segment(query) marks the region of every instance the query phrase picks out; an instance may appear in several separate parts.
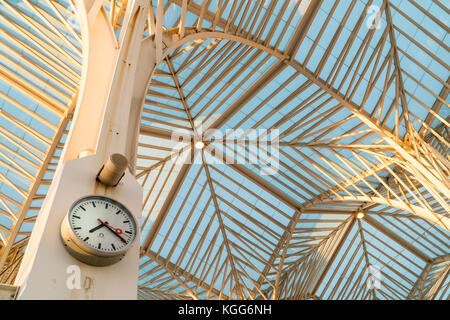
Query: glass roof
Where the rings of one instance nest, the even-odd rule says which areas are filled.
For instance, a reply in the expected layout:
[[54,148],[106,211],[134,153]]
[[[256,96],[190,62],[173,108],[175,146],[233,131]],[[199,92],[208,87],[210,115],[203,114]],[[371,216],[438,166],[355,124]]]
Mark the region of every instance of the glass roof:
[[[198,0],[153,0],[143,38],[158,36],[152,24],[162,12],[162,32],[208,33],[169,52],[157,67],[145,94],[135,173],[144,190],[139,283],[139,298],[147,299],[449,299],[448,264],[450,260],[449,127],[449,10],[446,1],[383,0],[363,1],[268,0],[248,1]],[[12,284],[35,220],[50,185],[69,129],[81,79],[82,35],[73,1],[21,1],[0,2],[0,282]],[[118,38],[130,3],[119,1],[103,1]],[[269,140],[271,156],[260,155],[261,146],[253,143],[263,136]],[[190,141],[202,139],[207,147],[197,150]],[[362,219],[354,218],[357,212],[365,213]],[[185,137],[180,143],[173,136]]]

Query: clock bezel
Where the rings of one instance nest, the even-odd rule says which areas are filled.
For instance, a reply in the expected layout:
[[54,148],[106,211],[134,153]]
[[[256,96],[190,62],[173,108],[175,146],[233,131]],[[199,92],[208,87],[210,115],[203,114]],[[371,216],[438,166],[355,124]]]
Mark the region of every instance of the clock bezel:
[[[65,216],[61,224],[60,233],[63,243],[68,252],[77,259],[90,265],[101,266],[109,265],[119,261],[124,257],[126,253],[134,244],[137,238],[139,232],[136,220],[132,212],[124,205],[120,202],[110,197],[99,195],[88,195],[80,198],[73,202]],[[134,229],[133,239],[124,247],[119,250],[112,252],[107,252],[99,250],[87,244],[75,234],[70,221],[71,214],[74,208],[82,202],[88,201],[90,200],[102,200],[118,207],[129,216]]]

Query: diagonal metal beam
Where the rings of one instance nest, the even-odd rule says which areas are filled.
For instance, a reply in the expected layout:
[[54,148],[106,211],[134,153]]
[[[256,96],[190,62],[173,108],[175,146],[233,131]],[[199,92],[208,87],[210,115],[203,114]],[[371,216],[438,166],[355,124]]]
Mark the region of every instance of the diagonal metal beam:
[[142,125],[140,127],[140,134],[170,140],[172,139],[173,132],[169,130],[164,129],[150,126],[146,126]]
[[323,0],[301,0],[304,1],[309,1],[307,8],[298,25],[290,41],[286,47],[286,53],[293,61],[295,58],[295,56],[303,41],[310,27],[320,8],[322,4]]
[[364,216],[364,220],[379,231],[398,243],[400,245],[407,249],[412,253],[423,260],[424,261],[428,263],[432,263],[433,259],[418,249],[398,235],[392,231],[384,225],[377,221],[373,218],[368,215]]
[[446,281],[447,278],[450,274],[450,265],[448,265],[445,269],[440,275],[430,290],[425,296],[424,298],[427,300],[434,300],[436,296]]
[[50,145],[37,173],[36,174],[34,182],[29,191],[27,197],[22,205],[18,214],[17,215],[17,219],[14,223],[10,231],[6,240],[7,244],[0,252],[0,270],[2,270],[6,262],[6,260],[18,234],[25,218],[34,199],[33,197],[37,192],[41,184],[41,181],[44,176],[56,150],[69,122],[71,119],[77,100],[77,95],[75,95],[69,107],[65,117],[61,119],[57,130],[54,135],[52,144]]
[[[425,299],[424,294],[423,296],[424,285],[430,272],[434,265],[442,263],[450,260],[450,254],[445,255],[436,258],[431,262],[427,264],[421,273],[414,285],[410,293],[408,294],[407,299],[413,299],[416,292],[417,292],[418,299]],[[442,286],[442,284],[449,273],[449,266],[447,268],[436,281],[434,286],[432,288],[433,292],[427,292],[427,299],[433,299]]]
[[183,183],[187,176],[192,165],[192,161],[188,161],[188,163],[183,163],[179,173],[170,190],[160,210],[157,215],[153,224],[147,235],[145,240],[141,247],[141,254],[148,254],[153,243],[161,227],[164,222],[167,215]]
[[[162,267],[172,273],[182,277],[191,282],[195,283],[199,287],[203,288],[207,291],[211,291],[217,298],[221,295],[218,290],[209,286],[203,281],[202,281],[183,269],[164,258],[160,256],[158,256],[151,250],[145,254],[151,259],[157,263]],[[226,299],[228,299],[227,295],[221,294]]]
[[[431,108],[435,113],[439,113],[443,105],[443,102],[438,99],[436,99],[432,107]],[[446,101],[448,96],[450,92],[450,88],[445,86],[444,85],[439,95],[439,97],[441,97],[443,101]],[[425,119],[425,123],[431,127],[433,122],[436,117],[430,112]],[[422,126],[419,131],[419,134],[424,135],[426,131],[429,131],[424,127],[426,126]],[[445,83],[450,84],[450,77],[449,77]]]
[[[249,89],[243,94],[217,119],[211,124],[210,128],[220,128],[233,116],[249,101],[253,98],[262,90],[277,76],[288,66],[281,61],[277,61],[274,65],[265,72]],[[206,135],[206,140],[210,137]]]
[[320,277],[317,279],[315,284],[310,294],[314,296],[316,295],[319,288],[328,271],[334,262],[334,261],[343,245],[347,239],[352,229],[355,224],[356,219],[354,218],[353,217],[348,225],[345,230],[344,233],[339,240],[339,241],[333,250],[330,258],[327,262],[321,273]]

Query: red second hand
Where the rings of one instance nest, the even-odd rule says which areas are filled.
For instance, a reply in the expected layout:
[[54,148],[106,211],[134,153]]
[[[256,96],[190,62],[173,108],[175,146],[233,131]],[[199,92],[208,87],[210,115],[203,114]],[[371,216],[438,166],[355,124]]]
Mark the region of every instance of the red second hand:
[[111,226],[107,223],[106,223],[99,219],[97,219],[100,223],[104,225],[109,227],[110,228],[117,234],[118,234],[118,235],[123,233],[123,231],[121,229],[117,228],[115,228]]

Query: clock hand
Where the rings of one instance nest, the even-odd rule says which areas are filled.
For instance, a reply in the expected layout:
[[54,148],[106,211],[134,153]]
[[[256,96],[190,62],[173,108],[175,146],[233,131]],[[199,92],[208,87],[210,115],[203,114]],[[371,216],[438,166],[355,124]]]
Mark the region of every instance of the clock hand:
[[126,240],[121,237],[120,235],[122,232],[122,230],[121,229],[117,229],[113,227],[112,227],[106,222],[101,221],[103,220],[97,219],[101,224],[107,227],[107,229],[114,233],[120,240],[126,244],[127,244]]
[[102,225],[102,226],[106,226],[113,230],[114,232],[118,234],[122,234],[124,232],[119,228],[115,228],[110,225],[109,225],[107,221],[104,222],[99,219],[96,219],[103,224]]
[[111,228],[107,225],[105,225],[108,229],[109,230],[115,234],[113,235],[116,235],[123,243],[128,244],[128,242],[117,233],[116,232],[116,231]]
[[[89,230],[90,234],[91,233],[103,227],[104,226],[106,225],[103,224],[101,224]],[[107,223],[106,221],[105,223]]]

